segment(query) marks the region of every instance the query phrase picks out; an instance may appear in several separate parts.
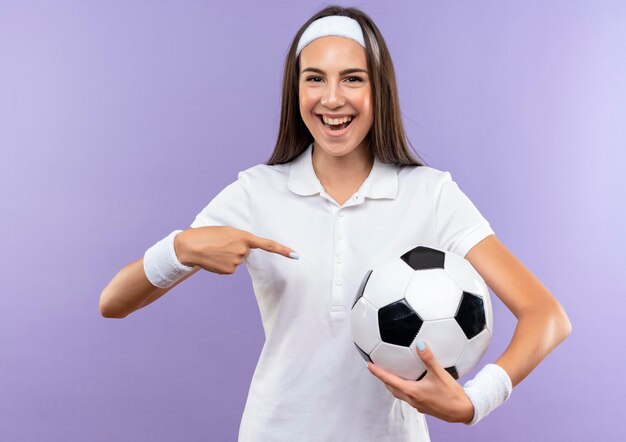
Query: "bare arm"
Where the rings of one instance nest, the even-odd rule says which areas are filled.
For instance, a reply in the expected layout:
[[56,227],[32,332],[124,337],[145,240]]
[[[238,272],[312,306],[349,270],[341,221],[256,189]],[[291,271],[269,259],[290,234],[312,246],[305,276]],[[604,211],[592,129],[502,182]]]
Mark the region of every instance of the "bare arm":
[[143,268],[143,257],[128,264],[119,271],[104,289],[100,295],[99,308],[102,316],[110,318],[124,318],[129,314],[155,301],[195,273],[202,268],[196,265],[190,273],[185,275],[170,287],[166,288],[155,287],[148,279]]
[[168,288],[160,288],[153,285],[148,279],[144,270],[143,257],[130,263],[120,270],[102,292],[99,301],[99,308],[102,316],[112,318],[124,318],[129,314],[155,301],[202,268],[216,274],[232,274],[249,253],[251,248],[258,248],[288,257],[293,250],[275,241],[257,236],[245,231],[227,226],[206,226],[197,228],[191,228],[181,232],[175,238],[175,253],[182,264],[193,267],[192,271],[186,274]]
[[490,235],[473,247],[465,257],[481,275],[487,284],[516,317],[518,322],[511,341],[504,353],[495,362],[506,370],[514,386],[521,382],[553,349],[569,336],[572,327],[568,317],[560,304],[542,284],[499,240],[495,235]]

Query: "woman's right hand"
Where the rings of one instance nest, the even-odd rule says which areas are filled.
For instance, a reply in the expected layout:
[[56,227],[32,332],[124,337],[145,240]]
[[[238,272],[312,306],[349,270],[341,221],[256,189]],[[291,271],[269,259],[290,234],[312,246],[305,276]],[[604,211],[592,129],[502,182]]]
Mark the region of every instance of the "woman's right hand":
[[260,248],[269,252],[276,253],[288,257],[293,250],[273,240],[257,236],[249,232],[228,226],[204,226],[206,227],[190,228],[179,233],[174,240],[175,253],[182,264],[192,267],[198,266],[210,272],[221,274],[231,274],[235,272],[236,268],[250,252],[250,248]]

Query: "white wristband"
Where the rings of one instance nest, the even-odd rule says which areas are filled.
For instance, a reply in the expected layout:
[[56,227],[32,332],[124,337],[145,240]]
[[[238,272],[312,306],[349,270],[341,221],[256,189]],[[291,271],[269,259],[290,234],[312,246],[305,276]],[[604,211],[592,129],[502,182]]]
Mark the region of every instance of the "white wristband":
[[161,288],[166,288],[171,286],[183,276],[193,270],[193,267],[186,266],[179,261],[175,253],[174,244],[174,237],[183,230],[175,230],[167,236],[145,251],[143,263],[145,274],[150,282],[154,285]]
[[488,414],[508,399],[512,391],[512,383],[510,377],[503,368],[496,364],[486,364],[477,374],[474,378],[465,383],[463,387],[466,394],[474,406],[474,415],[471,421],[466,423],[466,425],[473,425],[477,423]]

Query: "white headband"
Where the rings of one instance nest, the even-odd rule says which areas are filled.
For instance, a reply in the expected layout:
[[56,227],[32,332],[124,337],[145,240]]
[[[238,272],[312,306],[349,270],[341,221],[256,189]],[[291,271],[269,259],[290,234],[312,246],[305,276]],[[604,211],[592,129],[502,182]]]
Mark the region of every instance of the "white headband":
[[303,48],[316,39],[321,37],[335,35],[350,39],[356,42],[365,48],[365,44],[362,29],[358,22],[350,17],[334,15],[320,18],[312,22],[302,34],[298,43],[296,53],[296,57],[299,55]]

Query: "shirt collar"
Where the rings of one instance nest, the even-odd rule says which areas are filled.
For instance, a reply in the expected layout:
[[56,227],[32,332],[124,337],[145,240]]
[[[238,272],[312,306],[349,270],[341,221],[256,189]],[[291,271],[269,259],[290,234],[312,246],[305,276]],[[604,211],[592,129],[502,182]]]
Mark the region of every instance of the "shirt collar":
[[[363,197],[374,198],[385,198],[396,199],[398,192],[398,181],[397,168],[395,164],[382,163],[378,159],[374,158],[374,162],[370,173],[361,187]],[[310,143],[306,150],[293,160],[291,162],[288,183],[288,188],[293,192],[301,196],[317,194],[321,192],[323,188],[313,169],[312,158],[313,143]]]

